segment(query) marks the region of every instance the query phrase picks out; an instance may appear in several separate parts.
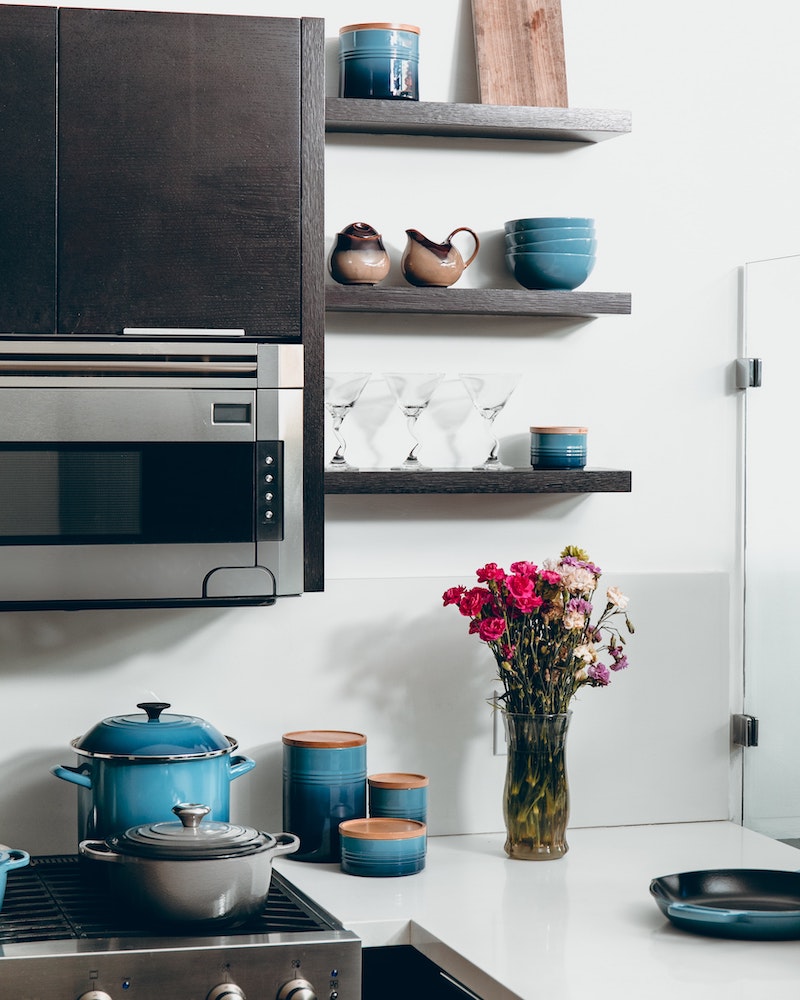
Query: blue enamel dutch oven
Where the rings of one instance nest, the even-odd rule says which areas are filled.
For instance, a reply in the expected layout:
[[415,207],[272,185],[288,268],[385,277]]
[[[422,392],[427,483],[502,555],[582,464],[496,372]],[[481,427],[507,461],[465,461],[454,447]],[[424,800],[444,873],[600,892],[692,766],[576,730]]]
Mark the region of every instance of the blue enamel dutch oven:
[[203,802],[210,806],[209,820],[227,822],[230,817],[230,782],[254,768],[255,760],[235,753],[238,743],[200,718],[166,713],[169,703],[153,702],[136,705],[144,712],[107,718],[70,743],[80,760],[77,767],[57,766],[50,770],[55,776],[76,785],[78,790],[78,841],[104,838],[142,824],[173,820],[173,806],[182,802]]

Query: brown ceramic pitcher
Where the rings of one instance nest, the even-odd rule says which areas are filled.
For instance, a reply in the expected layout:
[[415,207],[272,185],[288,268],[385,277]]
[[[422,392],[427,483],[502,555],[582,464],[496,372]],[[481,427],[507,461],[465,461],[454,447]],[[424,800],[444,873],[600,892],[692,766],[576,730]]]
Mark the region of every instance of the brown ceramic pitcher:
[[[401,260],[402,272],[407,281],[413,285],[423,287],[446,287],[454,284],[477,255],[480,244],[477,234],[467,227],[461,226],[452,231],[442,244],[432,242],[415,229],[406,230],[408,241]],[[451,241],[454,235],[462,231],[470,233],[476,246],[466,262]]]

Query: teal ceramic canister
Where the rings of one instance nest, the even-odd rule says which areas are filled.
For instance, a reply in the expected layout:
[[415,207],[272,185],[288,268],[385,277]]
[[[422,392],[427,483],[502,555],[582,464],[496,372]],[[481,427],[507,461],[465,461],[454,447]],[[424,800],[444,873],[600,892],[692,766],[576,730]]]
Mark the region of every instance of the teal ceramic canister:
[[294,860],[317,862],[338,862],[340,858],[339,826],[343,821],[366,817],[366,736],[357,732],[330,730],[307,730],[285,733],[283,737],[283,828],[300,838],[300,849],[293,856]]
[[412,773],[391,772],[369,775],[368,780],[368,803],[370,816],[408,819],[427,823],[427,795],[429,780],[426,776]]
[[342,27],[339,32],[339,97],[396,100],[418,100],[419,27],[409,24],[378,22],[353,24]]
[[587,461],[587,428],[575,426],[551,426],[547,427],[531,427],[531,464],[534,469],[583,469]]
[[341,842],[341,869],[348,874],[372,877],[394,877],[414,874],[424,870],[426,851],[426,825],[420,821],[382,817],[345,821],[339,827]]

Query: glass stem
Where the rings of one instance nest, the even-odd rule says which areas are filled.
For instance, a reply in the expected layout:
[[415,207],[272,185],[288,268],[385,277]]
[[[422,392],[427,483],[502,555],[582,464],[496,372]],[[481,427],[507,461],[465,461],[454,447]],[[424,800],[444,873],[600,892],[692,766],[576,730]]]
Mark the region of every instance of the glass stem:
[[340,432],[344,416],[341,416],[333,416],[332,421],[333,431],[338,444],[336,451],[331,460],[331,464],[345,464],[345,459],[344,455],[346,443]]
[[493,426],[496,413],[494,413],[489,416],[485,417],[487,428],[492,440],[492,443],[489,455],[485,462],[491,462],[493,463],[498,461],[498,456],[499,440],[495,434]]
[[418,418],[417,415],[411,415],[407,417],[407,428],[409,433],[414,440],[414,444],[409,452],[405,461],[408,462],[414,463],[418,461],[416,453],[420,443],[415,431],[416,423]]

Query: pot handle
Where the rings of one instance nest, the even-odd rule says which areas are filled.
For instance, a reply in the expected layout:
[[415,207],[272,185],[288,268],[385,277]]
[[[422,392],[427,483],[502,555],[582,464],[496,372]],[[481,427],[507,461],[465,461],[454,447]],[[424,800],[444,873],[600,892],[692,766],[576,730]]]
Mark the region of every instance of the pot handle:
[[243,755],[238,755],[231,758],[230,765],[230,779],[231,781],[252,770],[256,766],[256,761]]
[[295,853],[300,848],[300,839],[295,835],[283,832],[274,835],[276,842],[276,846],[272,848],[272,856]]
[[106,842],[102,840],[83,840],[78,844],[79,853],[94,860],[110,862],[114,862],[119,861],[121,856],[112,850]]
[[7,870],[11,870],[29,865],[30,860],[30,855],[25,851],[17,849],[8,849],[9,858],[1,867]]
[[92,789],[92,784],[91,776],[78,769],[60,765],[51,768],[51,773],[57,777],[77,785]]

